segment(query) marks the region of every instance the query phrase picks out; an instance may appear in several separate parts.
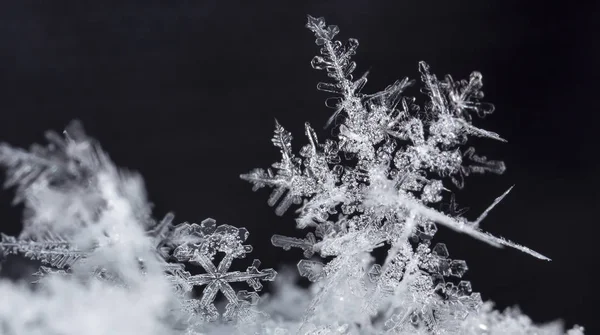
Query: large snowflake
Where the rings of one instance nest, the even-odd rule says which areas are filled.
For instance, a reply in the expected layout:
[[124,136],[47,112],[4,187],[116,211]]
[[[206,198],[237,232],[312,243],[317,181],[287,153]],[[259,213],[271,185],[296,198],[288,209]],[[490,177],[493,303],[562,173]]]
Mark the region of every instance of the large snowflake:
[[[309,142],[295,155],[292,148],[292,135],[276,120],[272,142],[281,151],[281,160],[267,169],[255,169],[240,177],[253,184],[254,191],[267,186],[273,189],[268,202],[280,216],[293,205],[299,205],[297,227],[315,229],[302,238],[273,235],[272,244],[285,249],[300,248],[308,259],[315,254],[330,260],[323,262],[312,259],[301,260],[297,265],[300,275],[316,283],[319,289],[308,307],[300,326],[300,333],[323,334],[334,320],[348,333],[411,332],[437,333],[458,331],[463,320],[470,314],[476,315],[482,302],[478,293],[472,293],[470,283],[464,280],[456,282],[467,270],[466,261],[449,259],[445,244],[430,245],[439,224],[498,247],[510,246],[541,259],[548,258],[526,247],[492,235],[482,230],[479,225],[489,212],[510,190],[499,197],[477,218],[471,221],[462,216],[449,192],[451,187],[463,188],[465,176],[475,173],[504,173],[504,163],[476,154],[474,148],[464,146],[471,136],[504,141],[498,134],[473,126],[472,114],[482,117],[494,112],[493,104],[482,102],[482,75],[474,71],[467,80],[456,81],[449,75],[439,80],[424,61],[419,63],[423,92],[429,100],[421,108],[414,98],[403,94],[413,81],[405,78],[372,95],[360,92],[368,80],[366,74],[357,78],[352,75],[356,65],[351,59],[358,47],[358,41],[350,38],[346,44],[334,39],[339,31],[337,26],[325,24],[324,19],[309,16],[307,26],[315,35],[321,53],[312,59],[313,68],[326,71],[332,82],[320,82],[316,88],[337,95],[326,100],[326,105],[335,110],[327,125],[334,124],[336,138],[320,142],[314,129],[307,123],[304,130]],[[390,249],[383,264],[376,264],[370,252],[385,245]]]
[[[302,204],[297,222],[300,229],[309,226],[317,227],[316,236],[341,237],[345,228],[362,230],[368,227],[383,227],[386,222],[401,225],[405,239],[434,222],[466,234],[495,246],[510,246],[542,259],[546,257],[528,248],[484,232],[478,226],[486,213],[473,222],[441,212],[430,206],[443,200],[443,192],[449,190],[442,181],[448,177],[457,187],[464,187],[464,177],[472,173],[502,173],[505,168],[503,162],[491,160],[476,154],[474,147],[462,148],[470,135],[504,141],[498,134],[472,126],[472,113],[482,116],[493,113],[493,105],[479,101],[483,98],[481,73],[473,72],[468,80],[455,81],[448,75],[441,81],[431,73],[427,64],[423,62],[419,64],[424,90],[430,99],[423,109],[415,104],[415,99],[402,94],[413,82],[406,78],[375,94],[364,94],[360,92],[366,81],[366,74],[354,81],[352,73],[357,65],[351,60],[358,46],[358,41],[352,38],[344,45],[333,38],[339,31],[338,26],[326,25],[323,19],[309,16],[307,27],[315,33],[317,45],[321,46],[320,55],[313,58],[313,68],[326,70],[333,83],[318,83],[317,88],[341,96],[328,99],[326,104],[336,110],[330,121],[338,120],[338,140],[328,140],[321,145],[313,128],[307,122],[305,129],[309,144],[303,147],[297,157],[292,150],[292,135],[277,122],[272,142],[281,151],[282,161],[273,164],[273,169],[256,169],[240,177],[254,184],[254,191],[266,186],[274,189],[268,201],[280,216],[293,204]],[[305,242],[275,236],[274,243],[285,248],[299,246],[311,253]],[[322,244],[312,243],[317,248]]]

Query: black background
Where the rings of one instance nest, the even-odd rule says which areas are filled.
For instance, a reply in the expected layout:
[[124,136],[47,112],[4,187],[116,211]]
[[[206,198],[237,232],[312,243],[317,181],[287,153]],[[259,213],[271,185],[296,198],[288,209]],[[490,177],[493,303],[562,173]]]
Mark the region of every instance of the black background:
[[[206,217],[249,229],[255,255],[268,268],[299,260],[300,251],[285,252],[270,245],[271,233],[304,235],[294,230],[293,213],[278,218],[266,204],[268,191],[253,193],[250,186],[237,177],[255,167],[266,167],[280,157],[270,141],[275,118],[295,135],[296,149],[305,144],[303,125],[307,120],[319,130],[323,140],[330,132],[321,128],[332,112],[322,104],[327,95],[314,87],[326,75],[311,69],[309,62],[317,51],[312,34],[304,27],[306,14],[326,17],[328,23],[340,25],[340,38],[356,37],[361,43],[356,57],[358,74],[371,69],[365,92],[374,92],[403,77],[418,78],[417,62],[425,59],[439,76],[450,72],[455,78],[466,78],[473,69],[483,73],[486,100],[495,103],[497,112],[476,124],[501,134],[509,142],[474,141],[481,153],[507,162],[508,170],[503,176],[477,176],[467,179],[466,189],[457,194],[458,203],[472,207],[466,216],[474,218],[510,185],[517,184],[512,193],[494,210],[482,225],[489,231],[524,244],[554,259],[547,263],[512,250],[498,250],[441,228],[437,241],[446,241],[452,257],[466,259],[470,268],[466,276],[485,299],[495,300],[499,308],[517,304],[538,323],[564,317],[567,324],[582,323],[593,335],[598,285],[592,276],[599,264],[596,232],[598,197],[597,159],[599,50],[597,37],[600,6],[594,3],[459,0],[455,1],[226,1],[0,1],[0,140],[22,147],[42,140],[45,129],[61,130],[74,117],[82,120],[89,134],[97,138],[118,165],[142,172],[158,218],[171,209],[179,220],[197,222]],[[2,232],[18,234],[20,212],[10,206],[11,191],[1,193]]]

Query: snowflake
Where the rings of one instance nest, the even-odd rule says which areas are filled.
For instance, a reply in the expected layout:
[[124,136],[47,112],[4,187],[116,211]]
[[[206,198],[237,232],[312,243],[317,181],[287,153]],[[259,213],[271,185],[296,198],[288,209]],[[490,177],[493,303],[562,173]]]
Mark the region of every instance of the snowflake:
[[[546,257],[528,248],[481,231],[478,226],[489,210],[474,222],[442,213],[429,205],[441,202],[445,188],[442,179],[448,177],[458,188],[464,185],[463,177],[470,174],[488,172],[503,173],[505,164],[476,154],[472,147],[462,150],[468,135],[504,140],[494,133],[472,126],[471,112],[483,117],[493,111],[493,105],[479,101],[483,97],[481,73],[473,72],[468,80],[455,81],[448,75],[442,82],[430,73],[429,66],[423,62],[419,64],[425,92],[431,100],[422,110],[414,104],[415,99],[403,96],[403,92],[413,83],[406,78],[398,81],[381,92],[369,95],[360,92],[367,80],[365,75],[353,81],[352,73],[356,65],[351,59],[358,46],[358,41],[351,39],[345,45],[333,39],[339,31],[338,26],[326,25],[323,19],[309,16],[307,27],[316,35],[321,55],[313,57],[313,68],[326,70],[335,83],[318,83],[317,89],[342,95],[328,101],[327,105],[336,109],[332,118],[339,121],[338,140],[328,140],[321,145],[312,127],[306,123],[305,130],[309,143],[301,149],[299,158],[292,153],[292,135],[276,122],[273,144],[280,149],[282,160],[274,164],[272,169],[256,169],[240,177],[254,184],[253,191],[268,186],[274,189],[268,201],[270,207],[277,204],[276,213],[281,216],[292,204],[302,204],[297,222],[299,228],[316,227],[316,237],[323,239],[348,238],[348,234],[370,227],[390,227],[389,223],[396,224],[392,231],[403,230],[402,238],[407,238],[435,222],[496,246],[510,246],[542,259]],[[273,237],[273,244],[286,248],[301,247],[309,256],[329,242],[313,242],[310,237],[304,241],[277,235]],[[344,253],[342,242],[337,251],[329,249],[334,254]],[[378,242],[396,243],[389,238]]]
[[[201,298],[196,301],[190,301],[197,313],[208,321],[216,321],[219,317],[219,313],[214,303],[217,293],[222,292],[228,302],[223,317],[227,320],[233,319],[237,314],[242,313],[250,306],[255,305],[259,299],[257,292],[240,291],[236,293],[229,283],[236,282],[245,282],[255,291],[260,291],[262,287],[261,281],[271,281],[275,280],[276,272],[272,269],[259,270],[260,261],[255,259],[245,272],[235,271],[228,271],[234,259],[243,258],[252,251],[252,247],[248,245],[243,245],[249,234],[245,228],[238,228],[228,225],[221,225],[217,227],[215,219],[205,219],[200,225],[185,223],[175,226],[174,230],[170,237],[171,241],[181,243],[173,250],[173,257],[180,262],[188,262],[202,267],[206,273],[192,275],[181,267],[172,267],[170,273],[171,279],[183,293],[189,293],[194,286],[204,286]],[[223,254],[223,258],[216,267],[213,263],[218,253]]]
[[[296,264],[300,275],[316,283],[318,288],[299,326],[299,333],[326,333],[332,331],[329,325],[335,320],[346,332],[420,332],[435,333],[459,331],[464,318],[477,314],[482,303],[479,293],[473,293],[469,281],[451,279],[461,278],[468,269],[465,260],[450,260],[445,245],[440,243],[431,248],[431,241],[441,225],[498,247],[510,246],[541,259],[549,259],[528,248],[480,230],[480,223],[512,188],[499,197],[473,222],[462,216],[465,210],[458,209],[452,193],[448,203],[443,202],[450,190],[446,181],[459,188],[464,187],[464,177],[477,173],[504,173],[504,163],[476,154],[473,147],[463,147],[471,136],[504,141],[498,134],[472,126],[472,114],[483,117],[493,112],[494,106],[482,101],[482,75],[474,71],[467,80],[455,81],[450,75],[439,81],[424,61],[419,63],[423,91],[430,100],[421,108],[414,98],[403,94],[414,82],[405,77],[375,94],[360,93],[367,81],[367,74],[354,78],[352,73],[357,66],[351,59],[358,47],[358,41],[350,38],[346,44],[333,39],[340,32],[337,26],[325,24],[324,19],[309,16],[307,26],[315,35],[321,53],[311,61],[313,68],[326,71],[332,82],[320,82],[317,89],[338,95],[328,99],[325,104],[335,110],[326,126],[333,124],[337,139],[320,142],[313,128],[307,123],[304,130],[309,142],[295,155],[292,149],[292,136],[277,120],[272,141],[283,157],[269,169],[255,169],[239,177],[253,184],[253,191],[267,186],[273,189],[267,204],[276,207],[275,213],[280,216],[293,205],[299,205],[297,228],[315,228],[303,238],[273,235],[272,244],[285,250],[299,247],[307,259],[314,255],[334,258],[327,262],[305,259]],[[376,264],[370,252],[385,245],[390,248],[384,264]],[[446,207],[446,213],[437,209]]]

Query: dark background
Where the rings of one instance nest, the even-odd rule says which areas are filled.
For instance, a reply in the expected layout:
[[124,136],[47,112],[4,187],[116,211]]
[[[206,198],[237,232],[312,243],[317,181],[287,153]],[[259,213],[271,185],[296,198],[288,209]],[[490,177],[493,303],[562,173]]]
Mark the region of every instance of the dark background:
[[[564,317],[567,325],[584,324],[593,335],[598,288],[592,274],[599,267],[596,235],[598,198],[597,149],[599,51],[597,37],[600,6],[592,4],[511,1],[398,1],[145,1],[0,1],[0,140],[21,146],[42,141],[45,129],[61,130],[74,117],[82,120],[88,132],[99,140],[117,164],[143,173],[157,218],[172,209],[180,221],[198,221],[211,216],[221,223],[248,227],[255,257],[262,259],[265,268],[298,261],[301,251],[285,252],[270,245],[271,233],[304,235],[294,229],[293,214],[278,218],[267,205],[268,190],[256,193],[237,176],[255,167],[266,167],[280,157],[270,141],[275,118],[296,136],[296,149],[305,144],[303,125],[306,120],[320,130],[321,139],[330,134],[321,128],[332,112],[322,104],[327,95],[314,89],[317,82],[325,79],[325,74],[311,69],[309,62],[317,51],[312,34],[304,27],[306,14],[321,16],[341,28],[340,38],[356,37],[361,43],[356,57],[358,74],[371,69],[365,92],[374,92],[405,76],[418,79],[417,62],[425,59],[439,76],[450,72],[455,78],[466,78],[473,69],[483,73],[486,100],[495,103],[498,112],[476,124],[501,134],[509,142],[475,141],[480,153],[506,161],[509,170],[502,176],[469,177],[465,189],[456,195],[459,203],[472,207],[466,216],[474,218],[511,184],[517,187],[483,222],[484,229],[526,245],[552,258],[552,262],[540,261],[513,250],[498,250],[441,228],[437,241],[447,242],[452,257],[466,259],[474,289],[501,308],[517,304],[538,323]],[[9,206],[11,191],[1,193],[2,232],[18,234],[20,211]]]

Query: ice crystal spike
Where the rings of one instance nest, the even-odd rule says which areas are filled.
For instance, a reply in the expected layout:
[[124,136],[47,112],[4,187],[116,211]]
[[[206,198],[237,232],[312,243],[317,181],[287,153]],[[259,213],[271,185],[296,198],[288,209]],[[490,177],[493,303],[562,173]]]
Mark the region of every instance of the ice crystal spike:
[[514,185],[505,191],[501,196],[500,196],[496,198],[490,206],[472,223],[476,227],[480,225],[480,224],[487,216],[492,209],[503,200],[514,187]]

